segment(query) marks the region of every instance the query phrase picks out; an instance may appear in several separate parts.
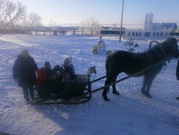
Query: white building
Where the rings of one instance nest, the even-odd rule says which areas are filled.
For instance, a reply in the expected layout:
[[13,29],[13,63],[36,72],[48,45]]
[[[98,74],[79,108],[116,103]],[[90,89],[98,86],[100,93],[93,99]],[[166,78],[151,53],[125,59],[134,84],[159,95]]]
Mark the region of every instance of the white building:
[[126,30],[126,34],[125,34],[124,38],[131,39],[164,39],[170,36],[170,33],[175,31],[177,28],[177,23],[153,23],[153,14],[151,13],[147,14],[145,16],[144,26],[144,30]]
[[151,32],[153,29],[153,14],[151,13],[147,14],[145,16],[144,31],[149,32]]

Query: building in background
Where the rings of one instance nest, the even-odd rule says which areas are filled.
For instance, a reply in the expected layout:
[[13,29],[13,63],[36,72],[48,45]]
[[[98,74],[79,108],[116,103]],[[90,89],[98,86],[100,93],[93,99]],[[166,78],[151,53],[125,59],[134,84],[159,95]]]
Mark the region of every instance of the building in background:
[[144,28],[144,31],[149,32],[153,30],[153,14],[151,13],[147,14],[145,16]]
[[174,32],[177,28],[177,23],[173,22],[169,23],[162,23],[164,22],[160,23],[154,23],[153,20],[153,14],[151,13],[145,15],[144,32],[145,31],[146,32],[159,31],[168,30]]
[[126,30],[126,34],[125,34],[124,38],[131,39],[164,39],[170,36],[171,34],[172,33],[176,31],[177,29],[177,23],[173,22],[165,23],[164,22],[160,23],[154,23],[153,20],[153,14],[151,13],[149,13],[145,15],[144,28],[144,30]]

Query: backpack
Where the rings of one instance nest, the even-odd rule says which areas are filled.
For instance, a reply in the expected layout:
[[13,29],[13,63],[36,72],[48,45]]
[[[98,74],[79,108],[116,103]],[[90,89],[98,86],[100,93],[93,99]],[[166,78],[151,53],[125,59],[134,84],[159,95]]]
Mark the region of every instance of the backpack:
[[36,70],[37,75],[36,82],[36,83],[41,85],[44,84],[47,79],[46,70],[43,66],[42,68]]

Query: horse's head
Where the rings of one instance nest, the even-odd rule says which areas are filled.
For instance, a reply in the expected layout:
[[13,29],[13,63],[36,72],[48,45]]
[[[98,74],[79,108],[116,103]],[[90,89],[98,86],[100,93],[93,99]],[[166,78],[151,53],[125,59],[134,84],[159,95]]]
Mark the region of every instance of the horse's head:
[[163,42],[161,43],[162,47],[164,50],[164,51],[166,54],[167,55],[170,57],[179,58],[179,41],[175,38],[170,38],[172,37],[169,38]]

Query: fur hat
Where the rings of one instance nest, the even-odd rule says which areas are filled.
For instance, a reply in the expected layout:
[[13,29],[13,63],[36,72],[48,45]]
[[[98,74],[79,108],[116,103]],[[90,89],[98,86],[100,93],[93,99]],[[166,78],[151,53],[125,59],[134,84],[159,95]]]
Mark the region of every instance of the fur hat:
[[66,56],[63,60],[63,64],[61,65],[71,65],[72,63],[72,58],[68,56]]
[[25,54],[26,55],[30,54],[29,53],[29,51],[25,49],[21,51],[20,54],[23,55]]
[[25,49],[20,52],[20,53],[23,57],[27,57],[29,55],[29,51]]

